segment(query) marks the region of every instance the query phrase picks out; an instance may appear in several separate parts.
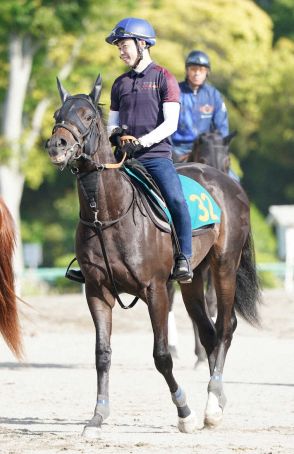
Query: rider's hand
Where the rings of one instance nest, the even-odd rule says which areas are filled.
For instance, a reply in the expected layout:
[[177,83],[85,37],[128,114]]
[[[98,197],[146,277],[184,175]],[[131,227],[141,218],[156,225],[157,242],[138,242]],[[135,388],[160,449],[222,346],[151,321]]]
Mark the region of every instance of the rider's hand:
[[136,153],[142,150],[143,148],[143,147],[137,139],[134,140],[125,142],[124,144],[123,142],[121,149],[123,153],[126,153],[128,158],[131,159],[134,155]]
[[109,138],[109,140],[112,145],[112,146],[116,146],[121,147],[121,142],[120,137],[124,135],[126,132],[125,128],[117,127],[115,128],[114,128]]

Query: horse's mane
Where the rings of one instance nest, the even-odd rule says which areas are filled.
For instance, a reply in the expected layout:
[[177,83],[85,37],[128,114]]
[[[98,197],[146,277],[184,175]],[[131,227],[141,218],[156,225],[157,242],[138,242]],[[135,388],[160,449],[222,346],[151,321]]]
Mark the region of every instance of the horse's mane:
[[101,133],[99,137],[98,143],[98,147],[104,148],[105,147],[111,148],[107,133],[107,123],[104,112],[103,108],[104,104],[98,103],[96,107],[97,107],[98,114],[97,123],[98,129]]

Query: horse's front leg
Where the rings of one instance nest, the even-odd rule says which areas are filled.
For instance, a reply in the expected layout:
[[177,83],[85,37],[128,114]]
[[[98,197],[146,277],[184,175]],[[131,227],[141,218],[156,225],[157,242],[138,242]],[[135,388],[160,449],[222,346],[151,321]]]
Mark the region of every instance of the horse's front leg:
[[106,291],[98,297],[93,295],[93,291],[86,284],[86,294],[89,308],[94,322],[96,333],[96,346],[95,353],[97,377],[97,395],[96,404],[93,417],[84,428],[83,435],[88,438],[99,438],[101,433],[101,428],[103,421],[110,415],[109,404],[109,372],[111,361],[111,350],[110,341],[112,326],[112,308],[114,304],[114,298]]
[[147,302],[154,335],[154,342],[153,355],[156,368],[164,377],[168,385],[173,403],[176,405],[178,414],[178,427],[181,432],[190,433],[194,431],[196,427],[196,418],[194,412],[191,411],[187,403],[185,392],[177,383],[173,375],[173,361],[168,346],[168,324],[169,300],[165,283],[162,283],[148,290]]

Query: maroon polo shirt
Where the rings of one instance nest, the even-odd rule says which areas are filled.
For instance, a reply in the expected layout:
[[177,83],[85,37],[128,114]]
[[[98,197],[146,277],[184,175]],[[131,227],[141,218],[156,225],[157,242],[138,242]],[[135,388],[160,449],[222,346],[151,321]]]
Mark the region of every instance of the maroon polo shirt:
[[[127,72],[118,77],[113,84],[111,94],[111,104],[110,109],[119,112],[120,120],[120,125],[128,126],[127,133],[138,138],[152,131],[164,121],[163,110],[163,102],[180,102],[180,92],[178,83],[175,77],[166,69],[152,62],[148,66],[143,72],[137,73],[133,70]],[[165,138],[160,142],[155,144],[148,148],[144,148],[141,153],[136,154],[136,157],[166,157],[171,158],[171,152],[172,146],[169,138]]]

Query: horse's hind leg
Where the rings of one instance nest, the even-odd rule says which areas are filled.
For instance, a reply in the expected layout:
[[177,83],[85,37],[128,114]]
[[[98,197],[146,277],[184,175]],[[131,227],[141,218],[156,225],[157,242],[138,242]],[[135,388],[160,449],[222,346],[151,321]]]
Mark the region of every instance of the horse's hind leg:
[[[206,282],[206,286],[205,297],[206,302],[210,316],[211,317],[215,317],[217,307],[216,296],[210,269],[207,269],[203,274],[203,278]],[[195,342],[195,354],[197,358],[195,365],[195,369],[202,365],[207,359],[206,351],[202,344],[200,340],[198,327],[196,323],[192,321],[193,325]]]
[[[175,290],[175,286],[173,281],[168,281],[167,286],[168,295],[169,295],[170,306],[168,318],[168,342],[169,350],[173,358],[178,358],[177,345],[177,340],[178,338],[176,325],[173,308],[174,302]],[[194,336],[195,342],[194,351],[197,359],[194,367],[197,368],[206,362],[207,358],[206,352],[200,340],[198,328],[196,323],[191,319],[194,332]],[[216,303],[211,299],[213,298],[208,298],[208,294],[206,291],[206,299],[210,315],[214,317],[216,310]],[[216,300],[213,284],[211,284],[212,288],[212,295],[214,295],[214,299]],[[211,294],[209,291],[209,297]],[[208,284],[208,289],[210,288]]]
[[194,350],[197,359],[196,360],[194,367],[194,369],[197,369],[207,361],[207,357],[205,349],[200,341],[199,332],[196,322],[192,320],[193,329],[194,333],[195,347],[195,352]]
[[197,330],[197,334],[195,331],[195,343],[196,341],[196,335],[201,344],[203,350],[203,346],[206,353],[206,360],[215,348],[217,338],[216,337],[216,331],[207,306],[204,294],[204,287],[203,278],[201,270],[197,269],[194,272],[192,283],[188,285],[182,285],[181,290],[186,309],[192,321],[193,325]]
[[164,377],[171,393],[172,401],[176,405],[178,414],[178,427],[181,432],[192,433],[196,427],[196,420],[194,412],[191,411],[187,403],[185,392],[183,390],[177,383],[173,375],[173,363],[171,355],[168,348],[168,323],[169,301],[167,291],[166,284],[162,283],[148,290],[147,299],[148,308],[152,325],[154,337],[154,342],[153,355],[156,368]]
[[211,318],[216,316],[217,308],[217,301],[215,289],[212,277],[211,269],[209,268],[208,267],[206,278],[206,289],[205,296]]
[[208,398],[205,413],[205,425],[212,427],[216,426],[221,422],[226,401],[223,389],[222,377],[226,356],[232,340],[234,330],[236,329],[237,321],[233,307],[236,288],[236,269],[233,258],[226,261],[222,258],[222,263],[217,266],[214,270],[214,279],[218,304],[218,311],[216,323],[217,339],[217,343],[214,349],[209,356],[209,363],[211,376],[208,387]]
[[88,303],[95,327],[96,333],[96,347],[95,351],[97,378],[97,397],[94,415],[84,428],[83,435],[88,438],[99,438],[101,434],[101,429],[102,423],[109,415],[109,372],[111,361],[111,353],[110,340],[112,325],[112,307],[114,304],[114,299],[110,294],[107,298],[107,302],[104,297],[98,298],[95,296],[90,296],[90,291],[86,289]]

